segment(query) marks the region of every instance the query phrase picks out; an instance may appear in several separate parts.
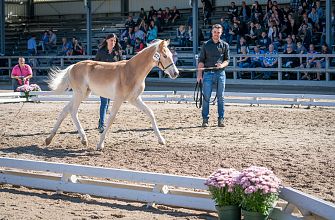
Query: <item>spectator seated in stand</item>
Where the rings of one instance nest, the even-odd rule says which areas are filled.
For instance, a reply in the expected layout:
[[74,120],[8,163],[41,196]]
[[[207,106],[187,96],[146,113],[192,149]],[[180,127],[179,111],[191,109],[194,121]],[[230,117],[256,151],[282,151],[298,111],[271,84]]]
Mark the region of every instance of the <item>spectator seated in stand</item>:
[[308,24],[304,23],[303,23],[299,29],[298,35],[302,40],[302,42],[305,48],[308,48],[312,41],[312,31],[308,28]]
[[155,24],[153,20],[151,20],[149,26],[149,28],[147,34],[147,43],[149,43],[154,40],[157,39],[158,30],[156,25]]
[[292,47],[293,51],[296,51],[297,50],[297,46],[296,45],[293,41],[291,36],[287,36],[286,40],[286,44],[284,45],[283,50],[285,52],[287,51],[287,47],[290,47],[288,46]]
[[251,18],[251,10],[249,6],[247,5],[245,1],[242,1],[242,8],[240,10],[239,16],[240,16],[242,21],[245,22],[249,22]]
[[134,28],[136,24],[135,21],[134,21],[132,16],[130,15],[129,15],[125,23],[125,29],[128,29],[129,27]]
[[[292,57],[286,57],[282,58],[282,67],[285,68],[292,68],[299,67],[300,65],[300,61],[298,57],[296,56]],[[294,49],[294,45],[292,44],[288,44],[287,46],[286,44],[286,49],[284,53],[282,54],[286,54],[291,55],[297,54],[295,50]],[[288,80],[293,78],[292,77],[293,73],[289,72],[285,72],[284,75],[284,79]]]
[[55,33],[51,30],[48,31],[49,35],[49,42],[45,45],[47,50],[53,50],[57,49],[57,37]]
[[245,47],[247,53],[249,53],[249,47],[246,40],[242,35],[239,40],[239,42],[237,42],[237,52],[238,54],[242,53],[241,50],[242,47]]
[[258,45],[260,49],[264,50],[268,50],[267,49],[271,43],[271,39],[268,37],[266,32],[264,31],[263,31],[260,38],[258,40],[257,45]]
[[232,27],[229,32],[230,37],[229,42],[229,44],[232,44],[233,40],[236,40],[236,42],[239,42],[239,39],[241,35],[241,30],[240,32],[239,24],[236,22],[234,22]]
[[135,52],[137,53],[144,49],[145,47],[144,43],[142,42],[140,38],[136,38],[134,48]]
[[177,32],[176,30],[177,34],[176,37],[178,42],[178,46],[185,47],[186,45],[187,37],[188,39],[186,28],[184,25],[180,25],[178,29],[177,27]]
[[48,31],[45,31],[42,36],[41,39],[41,40],[38,45],[38,47],[41,47],[42,51],[45,52],[46,48],[47,43],[48,45],[49,39]]
[[[278,64],[278,58],[276,57],[265,56],[263,60],[263,67],[266,68],[276,68]],[[274,48],[274,45],[272,44],[270,44],[268,50],[265,54],[268,55],[273,55],[277,54],[277,52]],[[270,72],[264,72],[263,80],[264,79],[270,79],[273,73],[272,71]]]
[[125,50],[127,45],[127,44],[131,44],[129,40],[128,41],[128,37],[124,36],[126,37],[120,38],[121,39],[120,42],[119,42],[122,49],[123,50]]
[[135,26],[134,31],[134,35],[135,39],[138,38],[142,39],[140,40],[144,42],[145,40],[145,33],[141,30],[140,30],[139,26]]
[[279,26],[273,26],[272,28],[272,32],[270,37],[271,41],[274,46],[275,50],[277,50],[278,52],[280,45],[281,47],[282,38],[282,34],[279,32],[278,27]]
[[125,55],[134,55],[134,47],[129,43],[131,42],[127,42],[125,50]]
[[139,25],[139,24],[142,20],[146,21],[147,19],[147,14],[144,10],[144,8],[141,8],[138,20],[137,21],[137,25]]
[[73,36],[72,41],[73,48],[71,56],[72,55],[84,55],[84,48],[80,42],[78,41],[77,37]]
[[175,7],[177,6],[174,6],[170,13],[169,23],[174,24],[176,20],[180,19],[181,15],[180,17],[180,13],[179,10]]
[[68,41],[66,37],[63,37],[62,40],[62,46],[61,50],[58,54],[58,55],[63,56],[70,56],[72,54],[73,48],[72,42]]
[[252,4],[251,13],[251,19],[252,21],[256,21],[259,22],[263,20],[263,11],[261,6],[258,1],[255,1],[253,5]]
[[[163,17],[163,11],[160,7],[159,10],[157,12],[157,17],[156,15],[157,21],[160,25],[161,27],[164,23],[164,21],[162,15]],[[161,31],[160,28],[159,30]],[[156,24],[156,21],[155,22]]]
[[171,17],[171,13],[169,7],[166,7],[164,11],[162,13],[162,20],[164,25],[170,24],[169,23],[169,18]]
[[234,20],[233,19],[233,17],[238,17],[238,8],[235,3],[236,2],[231,2],[231,4],[228,8],[228,13],[230,21]]
[[135,36],[133,27],[129,27],[129,28],[123,31],[120,37],[120,39],[122,39],[123,40],[126,36],[128,40],[133,46],[135,43]]
[[230,34],[229,32],[231,28],[229,23],[229,19],[227,18],[222,17],[221,16],[220,23],[223,28],[222,35],[221,34],[221,39],[227,42],[231,41],[230,40]]
[[255,44],[256,41],[258,37],[257,34],[257,32],[255,32],[256,28],[255,24],[253,23],[255,22],[250,22],[249,25],[249,29],[247,34],[245,34],[245,38],[248,44]]
[[[299,38],[297,41],[297,43],[296,50],[295,50],[297,54],[305,54],[307,53],[307,49],[303,46],[302,42]],[[300,59],[300,65],[303,63],[302,58],[303,57],[298,58]]]
[[[316,68],[326,68],[327,59],[324,57],[320,58],[320,59],[316,61]],[[321,53],[322,54],[332,54],[332,52],[329,47],[325,42],[322,46]],[[322,73],[318,72],[317,71],[315,80],[321,80],[321,74]],[[329,65],[330,65],[332,61],[332,58],[328,58],[329,60],[328,59]]]
[[152,20],[153,20],[155,25],[157,28],[158,32],[161,32],[162,31],[162,27],[161,23],[158,19],[157,16],[154,15]]
[[[247,56],[242,56],[237,59],[237,63],[240,68],[248,68],[250,65],[250,57],[246,54],[248,54],[247,47],[245,46],[243,46],[239,49],[241,49],[241,54],[245,55]],[[242,77],[244,74],[244,72],[240,71],[238,71],[237,79],[242,79]]]
[[[262,54],[264,54],[264,51],[259,48],[259,46],[256,46],[252,49],[254,50],[249,53],[252,54],[257,55],[259,56],[251,57],[250,68],[264,67],[263,66],[263,58]],[[255,71],[252,71],[251,73],[251,77],[252,81],[253,79],[257,79],[259,77],[255,77]]]
[[155,7],[151,6],[148,14],[148,19],[149,21],[152,20],[153,16],[156,15],[157,17],[157,11],[153,8]]
[[[319,58],[315,55],[319,53],[315,50],[315,48],[314,44],[310,44],[309,47],[309,51],[307,53],[308,57],[306,57],[306,62],[300,65],[302,66],[299,67],[306,68],[312,68],[316,67],[317,62],[317,58]],[[312,78],[312,73],[304,72],[304,75],[300,78],[303,80],[311,80]]]

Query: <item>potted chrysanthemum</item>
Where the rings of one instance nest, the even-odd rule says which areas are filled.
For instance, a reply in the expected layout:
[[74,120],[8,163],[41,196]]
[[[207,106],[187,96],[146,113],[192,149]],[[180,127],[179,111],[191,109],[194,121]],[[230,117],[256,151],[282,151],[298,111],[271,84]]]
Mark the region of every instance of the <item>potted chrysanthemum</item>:
[[240,176],[239,183],[243,190],[244,190],[243,197],[241,204],[242,213],[245,220],[267,219],[278,198],[279,191],[281,182],[272,171],[264,167],[252,166],[242,171]]
[[24,96],[22,97],[25,97],[28,102],[29,94],[32,91],[41,91],[41,88],[36,84],[31,84],[29,85],[23,85],[16,88],[16,91],[19,92],[24,92]]
[[218,212],[219,218],[222,220],[241,220],[241,211],[239,206],[241,202],[242,196],[242,189],[238,183],[240,172],[234,169],[218,169],[217,171],[210,175],[210,177],[206,180],[205,185],[207,185],[212,196],[216,204],[216,208]]

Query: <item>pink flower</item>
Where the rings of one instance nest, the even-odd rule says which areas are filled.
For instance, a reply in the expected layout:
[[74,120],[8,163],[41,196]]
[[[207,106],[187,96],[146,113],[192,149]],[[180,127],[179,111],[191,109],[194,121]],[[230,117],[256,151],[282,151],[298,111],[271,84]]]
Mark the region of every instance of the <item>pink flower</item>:
[[262,167],[252,166],[242,171],[239,179],[239,183],[242,187],[247,195],[248,194],[255,192],[257,192],[259,189],[262,194],[274,193],[277,193],[279,189],[280,184],[280,180],[276,177],[272,171],[264,167]]

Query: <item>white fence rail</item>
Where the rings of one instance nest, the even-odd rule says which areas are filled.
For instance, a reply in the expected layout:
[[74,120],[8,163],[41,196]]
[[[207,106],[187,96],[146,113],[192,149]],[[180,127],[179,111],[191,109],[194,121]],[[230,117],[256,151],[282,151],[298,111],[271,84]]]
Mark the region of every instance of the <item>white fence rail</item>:
[[[335,106],[335,95],[326,95],[304,94],[288,94],[266,93],[249,93],[227,92],[225,94],[225,103],[258,105],[265,104],[273,105],[310,106]],[[157,101],[168,102],[172,101],[179,102],[195,102],[193,97],[194,93],[193,91],[145,91],[142,96],[144,101]],[[39,102],[50,101],[70,101],[72,92],[65,92],[61,94],[56,94],[49,91],[40,91],[38,92],[30,92],[29,101]],[[19,98],[25,94],[14,92],[12,93],[0,93],[0,103],[13,102],[20,102],[27,100],[24,98]],[[95,95],[91,95],[86,101],[99,101],[99,97]],[[215,94],[214,92],[211,97],[214,98]]]
[[26,101],[26,98],[22,98],[23,94],[19,92],[9,92],[5,93],[0,93],[0,103],[7,103],[22,102]]
[[[0,157],[0,184],[22,185],[27,187],[64,192],[80,193],[109,198],[119,199],[151,203],[155,203],[172,206],[211,211],[215,211],[214,203],[210,198],[207,188],[204,184],[205,179],[196,177],[183,176],[146,172],[78,165],[18,159]],[[280,197],[282,200],[273,211],[271,215],[271,219],[276,220],[288,220],[309,219],[320,220],[324,219],[335,220],[335,205],[293,189],[288,187],[281,189]]]

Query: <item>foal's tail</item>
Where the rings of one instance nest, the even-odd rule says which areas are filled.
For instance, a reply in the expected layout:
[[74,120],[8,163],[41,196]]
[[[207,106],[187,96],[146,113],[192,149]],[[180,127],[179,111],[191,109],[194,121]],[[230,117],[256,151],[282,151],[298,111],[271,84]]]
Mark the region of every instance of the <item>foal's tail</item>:
[[49,73],[49,78],[48,82],[49,86],[50,89],[56,92],[62,92],[70,89],[71,88],[69,79],[69,75],[74,65],[75,64],[73,64],[62,70],[57,67],[51,69]]

